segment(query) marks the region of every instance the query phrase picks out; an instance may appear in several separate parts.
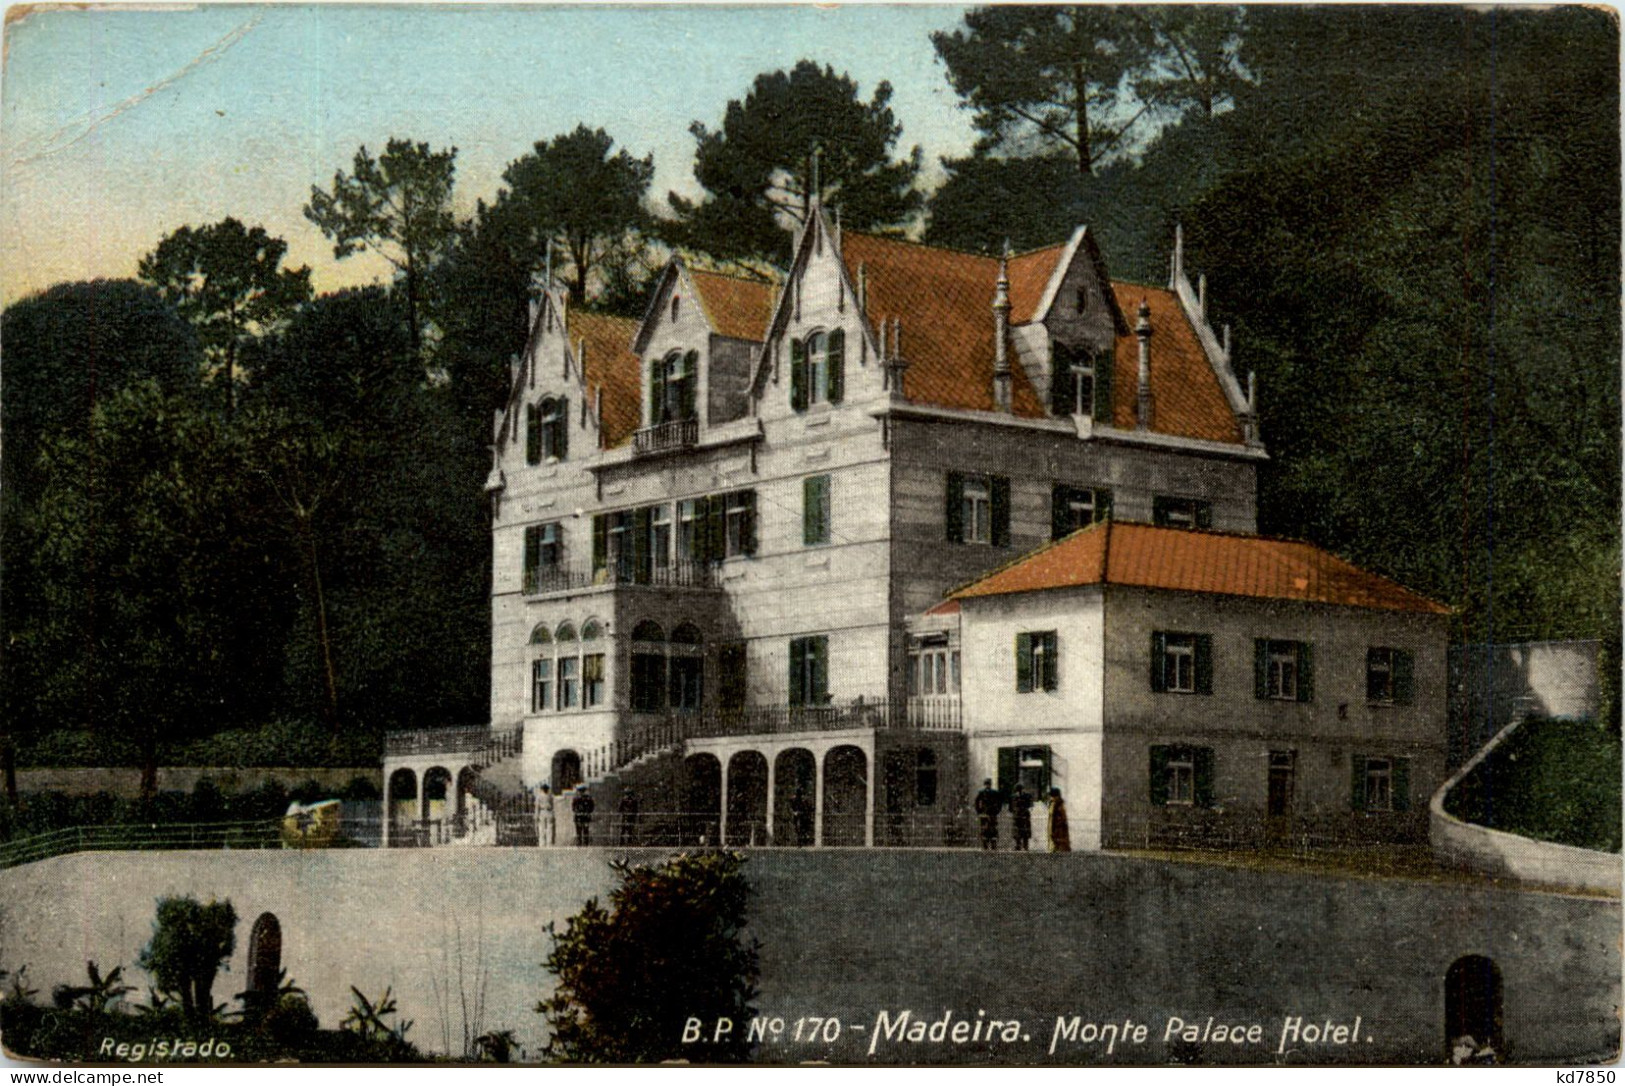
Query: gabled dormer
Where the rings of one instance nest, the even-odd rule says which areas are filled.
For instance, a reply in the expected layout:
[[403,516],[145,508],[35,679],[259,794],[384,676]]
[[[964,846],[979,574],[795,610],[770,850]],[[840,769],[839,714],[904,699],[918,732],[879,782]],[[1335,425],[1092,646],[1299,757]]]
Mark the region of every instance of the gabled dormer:
[[718,426],[747,416],[749,381],[777,286],[770,281],[733,276],[691,267],[680,257],[673,257],[655,286],[631,346],[640,359],[640,424],[634,448],[645,452],[694,444],[705,427]]
[[1106,265],[1091,230],[1080,225],[1066,243],[1011,257],[1006,263],[1009,286],[1012,346],[1039,397],[1052,416],[1086,418],[1110,423],[1114,404],[1114,363],[1117,339],[1129,333],[1129,324],[1118,305]]

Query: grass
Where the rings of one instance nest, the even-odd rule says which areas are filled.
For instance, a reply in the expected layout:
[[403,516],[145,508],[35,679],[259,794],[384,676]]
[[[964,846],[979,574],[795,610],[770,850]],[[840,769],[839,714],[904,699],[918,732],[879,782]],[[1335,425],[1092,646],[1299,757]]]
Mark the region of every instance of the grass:
[[1523,724],[1455,789],[1445,803],[1449,813],[1472,823],[1544,841],[1615,853],[1621,852],[1621,735],[1611,727],[1590,721],[1540,720]]

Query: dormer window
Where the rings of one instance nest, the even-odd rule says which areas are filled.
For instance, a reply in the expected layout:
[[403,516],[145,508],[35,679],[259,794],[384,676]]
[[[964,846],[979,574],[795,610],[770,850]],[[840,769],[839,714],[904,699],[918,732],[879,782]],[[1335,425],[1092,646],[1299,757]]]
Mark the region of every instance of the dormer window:
[[691,350],[687,352],[675,351],[651,364],[651,426],[696,418],[696,392],[698,352]]
[[1081,285],[1076,288],[1075,301],[1075,311],[1077,315],[1083,316],[1089,311],[1091,291],[1087,285]]
[[540,407],[540,455],[545,460],[564,460],[567,453],[567,404],[564,398],[542,400]]
[[1081,415],[1110,422],[1111,353],[1107,352],[1094,352],[1087,349],[1056,344],[1053,348],[1053,370],[1051,390],[1051,412],[1058,417]]
[[815,403],[840,403],[844,394],[844,332],[840,328],[827,332],[814,332],[804,338],[791,340],[791,399],[793,410],[803,411]]

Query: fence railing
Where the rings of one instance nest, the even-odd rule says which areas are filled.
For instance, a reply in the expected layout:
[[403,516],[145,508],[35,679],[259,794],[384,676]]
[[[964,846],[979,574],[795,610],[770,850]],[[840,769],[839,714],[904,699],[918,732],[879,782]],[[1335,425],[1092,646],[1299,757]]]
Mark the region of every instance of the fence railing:
[[825,731],[867,727],[924,730],[959,731],[962,724],[957,698],[912,698],[896,699],[859,697],[845,702],[806,706],[766,706],[727,711],[708,711],[692,714],[673,714],[673,718],[683,726],[687,737],[701,738],[810,731]]
[[69,827],[0,844],[0,870],[63,855],[91,851],[192,850],[215,849],[267,849],[284,847],[282,819],[243,822],[99,825]]
[[385,757],[398,758],[418,755],[471,753],[470,766],[484,768],[506,757],[521,752],[523,728],[494,728],[486,726],[459,726],[455,727],[419,729],[386,733],[384,740]]
[[634,434],[634,452],[639,454],[665,451],[693,446],[698,440],[698,419],[681,419],[638,429]]
[[663,562],[624,560],[593,566],[559,566],[535,568],[525,571],[522,589],[525,595],[537,595],[599,587],[646,586],[651,587],[715,588],[717,583],[714,563],[684,559],[676,559]]

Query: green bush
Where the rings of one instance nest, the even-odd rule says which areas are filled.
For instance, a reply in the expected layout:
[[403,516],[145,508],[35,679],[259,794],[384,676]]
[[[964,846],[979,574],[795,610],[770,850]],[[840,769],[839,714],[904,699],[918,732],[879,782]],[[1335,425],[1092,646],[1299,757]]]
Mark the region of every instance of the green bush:
[[1535,720],[1522,725],[1451,792],[1446,801],[1447,812],[1472,823],[1540,840],[1611,852],[1621,851],[1621,739],[1615,728],[1587,720]]

